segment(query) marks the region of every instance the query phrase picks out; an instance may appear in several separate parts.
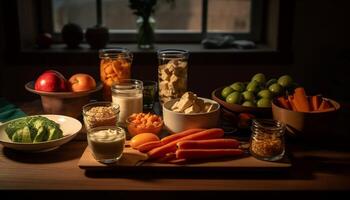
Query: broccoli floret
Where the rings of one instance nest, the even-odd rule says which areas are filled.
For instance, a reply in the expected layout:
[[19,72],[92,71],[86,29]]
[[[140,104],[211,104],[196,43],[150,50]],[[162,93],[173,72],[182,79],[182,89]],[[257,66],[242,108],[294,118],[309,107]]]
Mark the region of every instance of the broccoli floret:
[[5,130],[8,136],[8,137],[12,139],[13,135],[15,134],[17,130],[21,129],[27,125],[26,123],[26,119],[19,119],[21,120],[17,120],[13,122],[9,123]]
[[44,141],[52,140],[57,139],[63,137],[63,133],[58,124],[55,122],[45,117],[39,116],[35,116],[33,117],[27,117],[23,119],[17,120],[11,123],[9,123],[6,129],[6,132],[11,140],[15,142],[20,142],[29,143],[33,142],[36,143]]
[[39,142],[46,141],[48,138],[48,134],[46,128],[43,126],[39,128],[35,137],[33,141],[33,143],[37,143]]

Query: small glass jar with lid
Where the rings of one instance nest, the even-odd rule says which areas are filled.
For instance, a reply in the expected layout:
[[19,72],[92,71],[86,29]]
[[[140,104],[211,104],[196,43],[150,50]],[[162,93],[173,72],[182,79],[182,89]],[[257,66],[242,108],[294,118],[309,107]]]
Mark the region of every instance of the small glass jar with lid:
[[284,155],[285,151],[285,144],[284,140],[285,124],[276,120],[268,119],[254,119],[252,125],[252,133],[250,141],[250,151],[251,155],[252,155],[258,159],[269,161],[274,161],[282,159]]
[[111,101],[111,86],[116,83],[118,83],[122,80],[131,78],[131,66],[133,58],[133,54],[129,50],[125,48],[115,48],[113,49],[103,49],[99,51],[100,63],[100,77],[103,84],[103,98],[107,101]]
[[173,49],[165,49],[157,51],[159,61],[158,72],[159,97],[161,105],[162,104],[172,99],[180,98],[187,90],[188,66],[188,62],[189,52],[185,50]]

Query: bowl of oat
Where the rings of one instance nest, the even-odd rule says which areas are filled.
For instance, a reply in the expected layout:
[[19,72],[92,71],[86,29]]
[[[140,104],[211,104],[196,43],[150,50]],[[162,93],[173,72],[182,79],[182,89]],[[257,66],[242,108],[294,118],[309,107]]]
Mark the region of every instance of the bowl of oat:
[[117,126],[118,119],[120,110],[119,105],[112,102],[93,102],[83,106],[83,113],[84,123],[87,130],[89,130],[96,127],[107,126]]

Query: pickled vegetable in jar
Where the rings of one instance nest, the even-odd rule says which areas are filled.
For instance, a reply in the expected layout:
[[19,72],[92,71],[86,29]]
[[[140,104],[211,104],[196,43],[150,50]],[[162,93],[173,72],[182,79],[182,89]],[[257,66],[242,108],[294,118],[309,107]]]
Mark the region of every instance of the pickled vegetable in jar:
[[159,98],[161,105],[168,101],[172,99],[180,98],[187,90],[188,58],[189,54],[188,51],[183,50],[170,49],[166,49],[158,51],[159,67],[158,65]]
[[128,49],[122,48],[117,48],[113,49],[104,49],[99,51],[100,63],[100,77],[103,84],[103,98],[107,101],[111,101],[111,86],[116,83],[121,83],[119,82],[125,79],[130,79],[131,75],[131,66],[133,58],[132,53]]

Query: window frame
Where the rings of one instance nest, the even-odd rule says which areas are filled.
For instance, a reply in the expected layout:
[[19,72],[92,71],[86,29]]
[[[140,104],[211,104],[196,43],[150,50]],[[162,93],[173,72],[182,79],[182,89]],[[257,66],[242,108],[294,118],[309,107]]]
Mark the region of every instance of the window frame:
[[[267,1],[261,0],[251,0],[251,15],[250,20],[251,20],[249,33],[241,33],[219,32],[208,32],[207,27],[208,4],[208,0],[202,0],[201,32],[184,32],[178,31],[164,30],[156,31],[155,35],[156,43],[173,43],[177,42],[184,43],[196,43],[201,42],[201,40],[208,36],[219,35],[232,35],[235,39],[250,40],[258,43],[262,42],[264,22],[264,16],[265,2]],[[55,43],[62,43],[61,34],[56,32],[54,32],[52,2],[51,0],[38,0],[37,3],[38,15],[37,13],[39,32],[43,31],[52,33]],[[110,43],[126,43],[135,42],[137,35],[136,31],[129,32],[123,31],[116,31],[116,29],[110,29]]]

